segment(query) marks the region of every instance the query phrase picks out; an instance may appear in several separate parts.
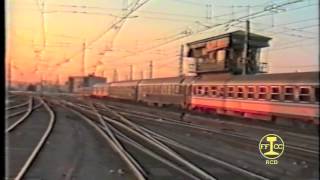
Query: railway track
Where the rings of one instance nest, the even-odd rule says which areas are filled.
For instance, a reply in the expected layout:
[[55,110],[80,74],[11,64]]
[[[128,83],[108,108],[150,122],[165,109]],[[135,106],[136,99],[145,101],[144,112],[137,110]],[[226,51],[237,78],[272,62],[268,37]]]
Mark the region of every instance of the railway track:
[[[142,116],[140,113],[142,112],[135,112],[137,113],[133,115],[130,113],[123,113],[123,111],[128,111],[128,109],[120,109],[122,110],[117,109],[118,112],[124,116],[129,117],[133,121],[132,117],[135,117],[135,122],[137,122],[141,121],[139,124],[145,125],[145,123],[150,123],[148,122],[153,121],[156,126],[156,124],[161,125],[162,123],[169,124],[170,124],[176,127],[180,126],[185,127],[187,127],[191,129],[199,130],[205,132],[212,132],[212,129],[205,128],[202,126],[193,125],[188,123],[183,123],[180,121],[167,121],[163,118],[164,119],[161,119],[157,116],[152,115],[152,119],[144,114]],[[307,149],[305,149],[301,151],[296,151],[296,147],[294,150],[291,148],[287,148],[287,152],[285,158],[289,160],[285,160],[294,164],[301,162],[303,164],[307,162],[308,162],[309,165],[310,163],[314,165],[317,164],[317,154],[310,154]],[[257,153],[257,143],[251,140],[249,143],[245,143],[240,139],[247,138],[242,136],[239,137],[236,135],[230,137],[237,137],[236,139],[232,138],[227,138],[226,135],[229,136],[233,132],[220,131],[215,130],[213,133],[221,135],[221,139],[224,142],[230,143],[230,145],[235,146],[239,146],[241,149],[241,146],[248,147],[251,152],[255,154]],[[78,105],[84,107],[82,108],[87,108],[89,107],[83,104],[78,104]],[[99,107],[100,110],[104,110],[104,108]],[[214,139],[216,139],[216,136],[214,136]],[[285,165],[283,169],[286,169]]]
[[23,102],[23,103],[11,106],[6,108],[5,110],[8,111],[9,110],[18,108],[26,106],[31,103],[30,102],[31,96],[30,98],[27,102]]
[[[219,135],[219,137],[215,136],[217,138],[223,141],[233,145],[238,145],[239,147],[243,146],[247,147],[251,147],[250,150],[252,153],[256,153],[257,147],[258,142],[259,144],[259,139],[252,138],[252,137],[241,134],[234,134],[233,129],[223,128],[215,128],[215,129],[183,122],[177,120],[167,119],[162,117],[160,118],[156,116],[146,116],[145,114],[141,115],[137,113],[131,113],[133,112],[128,113],[127,110],[118,110],[121,114],[137,121],[148,122],[143,120],[153,121],[156,124],[163,124],[161,123],[169,124],[173,126],[177,126],[189,128],[201,131],[212,133]],[[305,161],[307,160],[312,163],[316,163],[318,158],[318,154],[317,145],[314,145],[315,149],[311,149],[307,148],[311,145],[304,146],[306,147],[293,145],[292,143],[287,143],[286,146],[287,155],[292,159],[295,159],[301,161]],[[307,145],[309,143],[303,142]],[[298,140],[301,142],[304,140]],[[266,134],[270,134],[270,132]]]
[[[111,108],[118,111],[122,114],[128,116],[139,118],[147,119],[153,121],[186,127],[219,134],[227,136],[236,137],[234,138],[242,139],[256,143],[259,143],[259,139],[253,138],[249,133],[249,135],[233,132],[239,128],[233,127],[210,128],[200,125],[193,124],[181,121],[176,119],[170,118],[164,115],[157,115],[145,112],[138,111],[134,111],[127,109],[111,105],[106,105]],[[318,144],[315,144],[318,142],[317,137],[300,135],[301,134],[293,134],[289,132],[281,132],[281,135],[286,134],[292,139],[294,139],[294,141],[303,142],[301,146],[290,143],[286,143],[286,147],[292,150],[296,151],[300,151],[303,153],[309,153],[315,155],[313,156],[318,156],[319,152],[318,151]],[[259,133],[262,134],[275,133],[280,131],[280,130],[265,129],[263,127],[259,128],[255,129],[255,131],[264,129],[269,131],[261,132]],[[251,129],[248,129],[244,132],[250,132],[256,126],[250,126]],[[225,129],[231,129],[232,131],[225,132]],[[221,123],[229,125],[229,123],[219,122],[221,125]],[[314,148],[309,148],[310,145]],[[86,106],[81,105],[84,107]],[[301,143],[296,143],[299,144]]]
[[[197,151],[189,147],[184,146],[175,141],[171,139],[166,138],[148,129],[144,128],[137,124],[135,124],[130,121],[123,116],[113,110],[109,109],[109,115],[105,114],[99,115],[101,120],[101,117],[110,124],[112,124],[108,130],[100,124],[100,128],[108,131],[111,129],[115,132],[116,136],[124,142],[129,143],[137,148],[143,149],[143,145],[139,144],[136,140],[122,132],[118,129],[122,129],[122,131],[126,131],[127,134],[134,135],[145,141],[150,144],[146,147],[155,146],[158,148],[165,148],[161,150],[169,154],[178,156],[179,162],[185,165],[190,168],[189,171],[194,173],[198,175],[198,179],[216,179],[215,177],[206,175],[207,173],[200,175],[203,170],[200,168],[198,168],[194,165],[180,157],[181,156],[175,150],[179,149],[187,152],[193,156],[197,156],[204,159],[206,161],[210,161],[211,165],[213,163],[217,164],[214,166],[223,166],[225,170],[234,172],[247,177],[244,179],[270,179],[262,176],[231,164]],[[88,106],[84,107],[85,105],[74,104],[70,102],[65,102],[70,106],[79,110],[83,112],[84,111],[92,115],[95,114],[97,115],[97,111],[100,112],[98,107],[94,107],[97,109],[92,111],[92,107]],[[146,151],[150,154],[153,151]],[[170,144],[170,149],[166,144]],[[176,149],[172,151],[173,146]],[[113,114],[110,118],[110,113]],[[194,171],[190,171],[191,168]],[[164,162],[168,162],[167,160]],[[159,151],[159,149],[156,150]]]
[[[41,153],[41,149],[43,148],[45,144],[47,139],[50,135],[54,126],[55,120],[55,115],[53,111],[52,110],[43,99],[39,99],[39,100],[44,107],[44,108],[49,115],[49,122],[48,122],[44,132],[41,136],[39,140],[36,144],[35,146],[30,153],[29,155],[28,153],[26,160],[22,163],[18,163],[23,165],[20,166],[15,168],[15,170],[11,169],[7,169],[10,171],[16,171],[18,172],[14,175],[10,175],[15,177],[8,177],[5,179],[10,179],[19,180],[24,178],[28,171],[31,167],[34,161],[36,161],[36,157]],[[31,112],[32,110],[32,103],[29,107],[28,114],[24,116],[19,120],[8,128],[6,130],[7,135],[6,133],[7,138],[11,139],[15,139],[19,137],[19,132],[17,132],[15,138],[12,137],[12,133],[13,133],[23,128],[24,127],[15,128],[19,125],[24,121]],[[19,141],[18,144],[19,144],[25,141]],[[8,148],[14,148],[10,146],[9,146]],[[28,147],[28,151],[29,153],[29,149]],[[28,132],[28,130],[25,131]]]
[[[36,109],[37,109],[42,106],[42,103],[40,102],[37,104],[33,106],[34,105],[29,105],[32,103],[33,103],[31,99],[32,99],[31,97],[28,103],[29,104],[24,105],[24,106],[16,107],[14,112],[8,111],[7,109],[8,113],[6,113],[6,119],[8,119],[16,117],[22,114],[26,114],[22,116],[25,116],[28,112],[29,114],[30,106],[32,106],[32,111]],[[26,107],[25,106],[27,106],[26,109],[21,109]]]
[[[290,139],[294,139],[294,141],[299,141],[295,144],[302,144],[301,146],[290,143],[286,143],[286,147],[293,150],[301,151],[306,153],[310,153],[315,155],[319,155],[318,146],[318,137],[300,134],[294,133],[273,129],[255,126],[246,125],[242,125],[239,123],[215,121],[213,122],[216,123],[226,125],[233,125],[227,128],[234,130],[235,131],[241,128],[249,128],[244,131],[246,133],[259,130],[260,131],[265,130],[262,132],[258,132],[261,134],[276,133],[281,132],[281,135],[286,135],[283,137],[289,137]],[[169,118],[163,114],[162,116],[140,111],[134,111],[127,109],[110,105],[106,105],[111,108],[118,111],[124,115],[134,116],[138,118],[146,118],[150,120],[177,125],[182,126],[198,129],[221,134],[228,136],[236,137],[242,139],[253,141],[258,143],[259,139],[252,138],[252,134],[244,134],[232,132],[227,133],[222,130],[226,127],[221,127],[219,131],[217,128],[210,128],[199,125],[184,122],[180,120]],[[307,147],[312,146],[313,148]]]
[[[148,152],[149,156],[151,153],[153,157],[157,157],[158,159],[162,159],[163,162],[167,162],[167,163],[183,172],[189,176],[189,178],[195,179],[199,179],[184,170],[181,170],[178,166],[174,165],[167,160],[165,160],[162,158],[153,154],[152,151],[148,150],[150,151],[144,149],[143,151],[146,152]],[[158,147],[163,151],[165,151],[169,153],[173,153],[167,150],[169,149],[164,148],[161,146],[159,147],[159,145],[148,139],[142,135],[136,132],[134,133],[138,136],[139,136],[150,143],[151,144]],[[203,172],[199,169],[195,167],[192,167],[196,169],[197,169],[198,173],[203,173],[202,175],[206,177],[203,179],[216,179],[212,177]],[[94,115],[99,115],[93,110],[89,110],[81,109],[81,110]],[[116,124],[129,131],[130,131],[130,128],[129,128],[124,125],[120,123],[121,124]],[[136,141],[133,145],[137,147],[140,147],[139,149],[141,149],[141,147]],[[110,118],[107,118],[107,120],[113,122],[111,123],[116,123],[116,121]],[[128,138],[126,138],[126,142],[132,144],[132,140],[128,141]],[[73,106],[71,107],[77,108],[76,105],[73,105],[69,103],[66,104]],[[106,127],[105,126],[101,128],[104,129],[102,130],[108,131]],[[186,163],[185,160],[181,159],[178,157],[179,160],[185,163]],[[140,176],[137,176],[137,179],[144,179]],[[125,137],[122,133],[122,135],[121,139],[123,139]],[[104,117],[102,118],[106,120],[106,117]],[[188,165],[192,166],[191,164]],[[114,128],[113,128],[111,129],[116,129]],[[117,131],[118,133],[120,132],[118,131]],[[133,174],[138,174],[136,173],[135,173]],[[145,179],[147,178],[145,177],[144,177]]]
[[28,100],[30,99],[30,95],[28,99],[28,96],[26,100],[24,96],[14,95],[12,96],[10,96],[6,98],[6,110],[8,110],[16,108],[20,106],[23,106],[24,103],[25,105],[28,104]]
[[[196,119],[200,121],[211,119],[209,121],[216,124],[231,125],[237,128],[250,128],[250,130],[255,130],[270,131],[279,132],[293,136],[310,139],[317,140],[318,137],[313,134],[318,132],[318,130],[314,128],[312,132],[315,132],[312,134],[306,134],[310,130],[295,129],[297,128],[288,127],[283,126],[270,123],[263,123],[260,121],[257,121],[261,123],[257,125],[252,123],[251,121],[247,122],[242,119],[240,120],[233,117],[227,116],[222,116],[210,115],[203,113],[199,113],[192,111],[182,111],[189,115],[192,115],[192,118],[197,117]],[[140,112],[144,112],[145,114],[149,114],[156,113],[156,115],[160,115],[159,113],[161,110],[161,114],[165,114],[168,116],[180,116],[180,112],[172,112],[172,109],[154,108],[155,107],[146,106],[140,104],[134,105],[136,110]],[[105,101],[103,102],[117,109],[128,109],[132,108],[132,103],[126,103],[116,102],[112,100],[110,101]],[[296,131],[301,132],[302,133],[297,133]]]
[[[23,116],[14,122],[7,122],[8,124],[8,126],[5,131],[7,133],[14,130],[17,127],[26,120],[28,116],[32,113],[33,102],[33,98],[31,96],[30,99],[28,103],[28,109],[26,111],[24,110],[25,113],[24,114]],[[16,116],[16,114],[20,114],[21,113],[17,113],[13,115]],[[9,114],[8,118],[10,116]],[[11,116],[12,118],[12,113]]]

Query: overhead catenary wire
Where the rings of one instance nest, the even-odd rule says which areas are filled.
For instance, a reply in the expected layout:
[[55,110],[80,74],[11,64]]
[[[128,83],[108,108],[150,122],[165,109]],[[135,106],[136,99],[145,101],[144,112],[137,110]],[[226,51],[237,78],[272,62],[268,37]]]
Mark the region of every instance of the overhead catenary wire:
[[[165,39],[168,41],[162,42],[161,41],[161,45],[163,42],[165,46],[166,45],[172,42],[176,42],[174,41],[170,41],[173,39],[178,38],[178,40],[181,38],[185,38],[181,35],[179,35],[171,37],[171,39]],[[315,6],[313,4],[308,3],[310,4],[302,6],[291,8],[289,8],[288,11],[290,11],[296,9],[301,9],[305,7]],[[146,13],[142,11],[139,11],[139,14],[155,14],[157,17],[162,17],[162,15],[157,15],[156,14],[158,13],[152,13],[154,12],[148,13]],[[197,35],[198,33],[198,31],[194,30],[192,31],[190,31],[190,35]],[[293,35],[287,35],[292,37],[296,36],[296,35],[291,32],[287,33]],[[297,37],[303,38],[308,35],[306,35],[303,34],[298,36]],[[126,58],[137,55],[138,54],[129,54],[129,56],[123,58]],[[283,3],[289,2],[287,1],[280,1],[276,3],[278,4]],[[70,59],[69,61],[65,61],[64,59],[63,63],[59,63],[62,65],[65,63],[70,62]],[[275,27],[279,27],[283,24],[275,24]],[[78,8],[87,8],[87,7],[79,5]],[[260,5],[256,5],[256,7],[266,7],[261,5]],[[265,12],[266,15],[270,15],[273,13],[269,13]],[[301,22],[295,22],[298,24],[303,23],[303,21]],[[106,64],[105,65],[109,63],[106,61],[102,61]],[[295,21],[287,23],[288,24],[290,23],[294,24]],[[285,33],[278,33],[281,35],[287,34]],[[289,27],[292,29],[299,29],[295,27],[293,28]],[[100,8],[96,8],[92,7],[92,9],[98,9]],[[259,16],[255,16],[252,18],[256,18]],[[315,25],[311,26],[310,24],[311,27],[315,27]],[[143,18],[143,15],[140,17]],[[314,17],[313,20],[316,20]],[[183,16],[184,15],[180,16],[183,17]],[[309,23],[311,21],[310,19]],[[282,23],[285,24],[287,24],[286,23]],[[288,31],[290,31],[289,28]],[[120,58],[122,58],[121,55]],[[70,5],[69,8],[71,7]],[[188,37],[190,36],[185,36]],[[301,2],[303,2],[302,0]],[[103,8],[102,6],[101,8]],[[151,17],[150,19],[152,19]],[[218,24],[220,24],[219,22]],[[312,38],[311,36],[310,38]],[[154,45],[156,46],[158,45]],[[158,47],[154,47],[156,48]],[[211,29],[211,26],[210,27]]]
[[[142,3],[138,4],[130,10],[129,11],[126,15],[122,17],[118,20],[108,27],[104,31],[99,34],[94,38],[90,41],[88,42],[87,47],[88,48],[94,43],[107,33],[112,29],[114,28],[127,19],[130,15],[136,11],[149,1],[151,0],[144,0]],[[79,54],[78,50],[77,52],[76,52],[69,57],[68,59],[70,59]]]

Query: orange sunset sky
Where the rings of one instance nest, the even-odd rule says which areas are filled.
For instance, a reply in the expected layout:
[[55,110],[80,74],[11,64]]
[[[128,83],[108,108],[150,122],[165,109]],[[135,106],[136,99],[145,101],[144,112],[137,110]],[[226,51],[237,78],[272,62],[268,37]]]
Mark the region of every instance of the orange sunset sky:
[[[245,22],[232,23],[228,26],[224,25],[202,31],[206,27],[229,21],[252,13],[261,11],[271,6],[289,2],[291,0],[235,0],[231,1],[213,0],[85,0],[6,0],[6,64],[11,63],[11,81],[38,82],[42,74],[45,80],[56,82],[58,78],[60,83],[66,80],[68,76],[81,75],[82,50],[84,41],[86,42],[85,55],[85,68],[86,74],[93,73],[104,76],[111,80],[114,69],[117,69],[120,81],[127,78],[131,64],[134,71],[133,79],[140,79],[142,72],[144,77],[148,77],[148,69],[149,63],[152,59],[154,66],[154,77],[176,76],[178,72],[178,64],[180,45],[195,40],[237,30],[244,29]],[[261,17],[251,17],[251,32],[272,37],[271,46],[263,50],[261,60],[269,63],[269,73],[304,71],[318,71],[318,36],[319,24],[318,11],[319,7],[318,0],[301,0],[273,11],[264,12]],[[127,14],[136,5],[142,5],[122,23],[112,26],[116,22]],[[190,60],[185,58],[185,71]],[[188,37],[182,37],[189,33]]]

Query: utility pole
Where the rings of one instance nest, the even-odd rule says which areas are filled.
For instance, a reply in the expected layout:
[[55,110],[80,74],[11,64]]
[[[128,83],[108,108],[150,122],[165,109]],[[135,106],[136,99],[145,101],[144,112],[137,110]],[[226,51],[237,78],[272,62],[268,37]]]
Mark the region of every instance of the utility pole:
[[46,46],[46,35],[45,20],[45,4],[44,0],[42,0],[41,5],[41,17],[42,33],[42,42],[43,50]]
[[149,68],[149,78],[152,79],[153,73],[153,63],[154,62],[150,61]]
[[84,42],[82,44],[82,65],[81,70],[82,76],[85,76],[85,58],[86,44],[85,39]]
[[134,66],[130,65],[130,69],[129,80],[133,80],[133,67]]
[[183,62],[184,50],[184,46],[182,43],[180,50],[179,65],[179,76],[183,76]]
[[248,58],[247,60],[249,46],[249,42],[250,28],[250,22],[248,19],[246,22],[246,30],[244,40],[243,54],[242,61],[242,75],[245,75],[246,73],[247,64]]

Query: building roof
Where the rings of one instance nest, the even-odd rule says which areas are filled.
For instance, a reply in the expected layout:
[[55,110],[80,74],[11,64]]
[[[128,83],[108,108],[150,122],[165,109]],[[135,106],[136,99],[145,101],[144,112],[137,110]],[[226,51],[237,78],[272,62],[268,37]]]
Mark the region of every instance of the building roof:
[[[246,32],[242,30],[237,30],[239,31],[236,31],[215,36],[199,40],[187,43],[187,46],[194,45],[196,44],[208,42],[212,40],[220,39],[225,37],[238,36],[245,36],[245,34]],[[267,41],[271,40],[272,38],[256,34],[252,33],[250,33],[250,38],[255,39],[259,39]]]
[[68,78],[100,78],[103,79],[101,78],[106,79],[106,77],[91,75],[87,75],[89,76],[71,76]]

